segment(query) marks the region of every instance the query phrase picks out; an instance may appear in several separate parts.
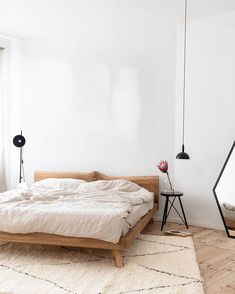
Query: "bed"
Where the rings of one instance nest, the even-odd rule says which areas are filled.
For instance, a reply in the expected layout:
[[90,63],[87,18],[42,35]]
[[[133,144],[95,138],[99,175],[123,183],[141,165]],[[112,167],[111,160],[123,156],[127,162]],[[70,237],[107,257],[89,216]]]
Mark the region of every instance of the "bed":
[[[51,178],[69,178],[82,180],[93,183],[99,183],[96,181],[109,180],[113,181],[120,179],[126,180],[136,184],[154,194],[154,203],[152,203],[151,207],[145,207],[145,215],[143,215],[143,207],[139,208],[136,205],[135,217],[128,220],[133,222],[135,225],[131,227],[131,229],[127,230],[125,234],[120,236],[120,238],[114,242],[108,240],[110,238],[103,239],[94,237],[95,234],[91,228],[91,233],[89,238],[85,237],[77,237],[51,233],[39,232],[37,231],[29,233],[10,233],[5,230],[0,232],[0,240],[5,241],[26,243],[58,245],[77,247],[105,249],[111,249],[114,260],[115,266],[120,268],[122,265],[121,252],[130,246],[146,225],[152,220],[153,216],[158,208],[159,180],[158,176],[129,177],[123,176],[119,177],[107,176],[99,172],[95,171],[90,173],[70,172],[35,172],[34,177],[34,181],[36,182]],[[141,217],[138,221],[133,219],[141,212]],[[109,181],[102,181],[107,182]]]

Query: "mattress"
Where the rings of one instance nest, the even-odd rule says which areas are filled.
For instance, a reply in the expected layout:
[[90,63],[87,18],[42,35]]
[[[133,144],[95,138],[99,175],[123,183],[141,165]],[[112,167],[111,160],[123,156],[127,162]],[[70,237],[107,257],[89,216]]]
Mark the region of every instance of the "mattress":
[[121,181],[101,181],[85,183],[75,190],[56,190],[37,187],[33,187],[22,190],[15,190],[0,194],[0,231],[12,233],[22,233],[24,234],[36,232],[54,234],[72,237],[94,238],[114,243],[118,242],[121,236],[126,234],[135,223],[153,207],[153,193],[146,190],[133,183],[126,181]]
[[125,221],[125,224],[123,230],[122,235],[126,235],[131,228],[146,214],[149,213],[147,212],[153,208],[153,201],[149,201],[149,202],[140,205],[136,205],[133,209],[132,211],[128,216]]

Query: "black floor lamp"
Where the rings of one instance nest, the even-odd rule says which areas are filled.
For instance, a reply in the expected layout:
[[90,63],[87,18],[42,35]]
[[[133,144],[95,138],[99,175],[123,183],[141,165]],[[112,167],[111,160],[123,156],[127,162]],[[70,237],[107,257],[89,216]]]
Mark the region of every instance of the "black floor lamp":
[[184,138],[185,140],[185,102],[186,78],[186,52],[187,38],[186,40],[187,34],[187,0],[185,0],[185,5],[184,24],[184,66],[183,86],[183,124],[182,143],[182,148],[181,152],[177,154],[176,159],[190,159],[190,157],[185,151]]
[[20,148],[20,164],[19,179],[19,183],[23,182],[22,181],[22,179],[25,183],[25,181],[24,167],[23,164],[24,164],[23,159],[23,146],[24,146],[26,142],[25,138],[22,134],[22,130],[20,134],[21,135],[16,135],[13,139],[13,143],[16,147]]

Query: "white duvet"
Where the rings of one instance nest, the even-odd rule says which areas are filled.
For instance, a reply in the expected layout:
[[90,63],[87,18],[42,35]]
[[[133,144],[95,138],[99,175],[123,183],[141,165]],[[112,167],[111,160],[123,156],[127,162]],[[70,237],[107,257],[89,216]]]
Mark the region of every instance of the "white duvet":
[[81,237],[94,238],[111,242],[117,243],[127,225],[126,219],[137,205],[143,204],[149,202],[153,202],[153,194],[137,185],[129,181],[123,180],[103,181],[83,182],[74,189],[65,189],[62,187],[58,189],[45,187],[36,183],[30,187],[21,188],[0,194],[0,231],[12,233],[24,233],[41,232],[76,237]]

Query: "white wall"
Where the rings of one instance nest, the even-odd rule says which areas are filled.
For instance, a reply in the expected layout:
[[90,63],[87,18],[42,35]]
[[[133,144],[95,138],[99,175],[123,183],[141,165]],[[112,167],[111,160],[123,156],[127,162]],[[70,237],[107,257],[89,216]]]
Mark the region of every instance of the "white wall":
[[[212,189],[234,140],[235,114],[235,85],[234,81],[235,71],[235,41],[234,37],[235,31],[235,13],[230,13],[200,21],[195,22],[190,25],[188,29],[188,51],[187,76],[186,151],[191,155],[191,160],[186,162],[178,161],[175,162],[175,184],[178,189],[185,192],[184,202],[188,217],[191,223],[216,228],[222,228],[222,222],[213,196]],[[181,141],[181,88],[182,80],[177,79],[176,112],[175,153],[179,152]],[[180,51],[182,42],[182,32],[179,28],[178,37],[178,55],[177,77],[179,77],[179,72],[182,65],[182,51]]]
[[[124,2],[112,1],[103,1],[104,7],[96,6],[91,9],[80,10],[78,18],[75,8],[67,28],[63,16],[59,27],[57,18],[50,19],[46,13],[43,23],[43,33],[38,25],[35,36],[29,36],[35,29],[28,26],[30,32],[21,40],[14,57],[18,79],[12,84],[14,93],[12,103],[14,114],[11,121],[12,136],[22,129],[27,140],[24,150],[26,176],[27,182],[32,182],[33,170],[47,170],[82,171],[99,170],[108,174],[138,175],[157,174],[156,163],[164,158],[170,162],[170,172],[173,180],[175,167],[175,188],[184,192],[184,204],[189,223],[205,226],[223,228],[212,192],[213,186],[234,139],[233,129],[235,117],[234,86],[233,80],[235,67],[234,46],[234,14],[229,14],[195,22],[189,26],[188,37],[187,106],[186,129],[186,150],[191,156],[191,161],[179,161],[173,160],[181,147],[182,32],[178,32],[177,53],[177,68],[175,72],[176,56],[176,42],[175,25],[168,19],[156,17],[155,6],[142,9],[138,4],[125,6]],[[11,188],[16,186],[18,178],[18,150],[11,146]],[[175,96],[175,77],[177,77],[177,87]],[[163,211],[156,216],[160,219]]]
[[[17,133],[22,129],[27,141],[24,151],[25,168],[27,181],[31,183],[34,170],[75,171],[88,171],[95,170],[114,175],[139,175],[158,174],[156,163],[163,159],[169,160],[173,172],[174,142],[174,104],[175,82],[175,51],[176,41],[175,26],[169,25],[162,27],[152,11],[127,10],[101,9],[79,19],[75,32],[58,33],[21,39],[20,75],[21,79],[19,112],[21,116],[19,124],[13,127],[13,132]],[[16,185],[18,178],[18,150],[13,149],[12,174],[12,188]]]
[[234,185],[235,179],[235,151],[233,148],[233,152],[232,152],[228,161],[218,184],[216,188],[216,192],[218,199],[221,204],[226,203],[228,203],[235,206],[235,183]]

